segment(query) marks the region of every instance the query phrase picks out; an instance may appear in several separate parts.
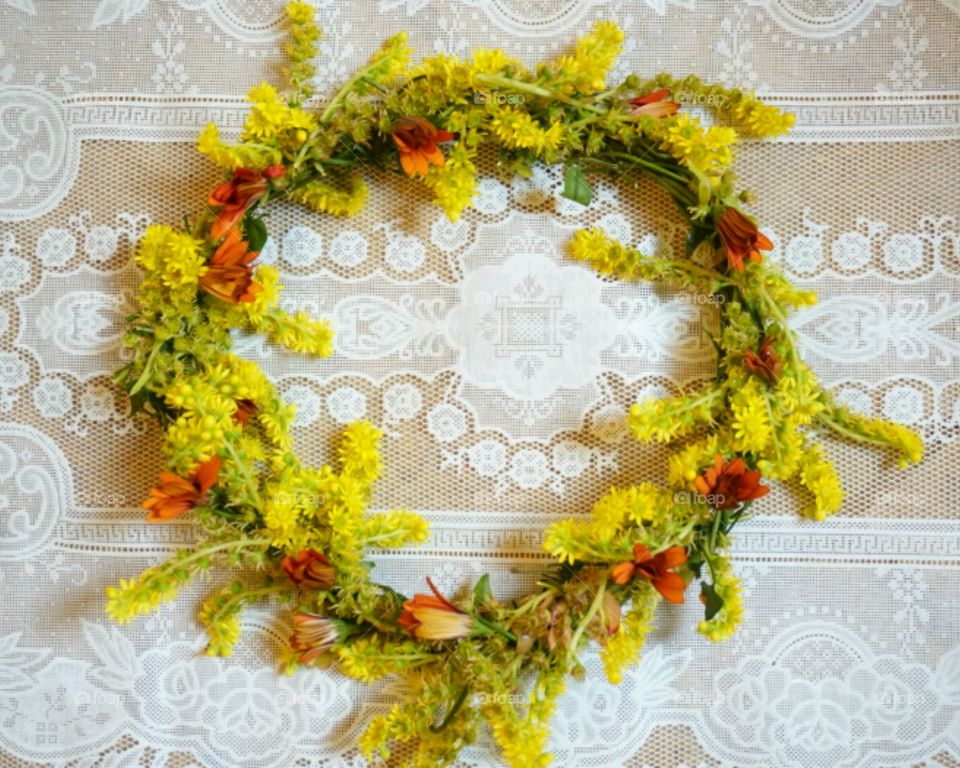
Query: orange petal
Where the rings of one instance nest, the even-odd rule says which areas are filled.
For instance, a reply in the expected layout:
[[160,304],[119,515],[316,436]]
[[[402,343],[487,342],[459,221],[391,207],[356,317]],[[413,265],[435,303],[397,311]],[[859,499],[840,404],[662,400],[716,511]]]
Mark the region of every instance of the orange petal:
[[417,171],[415,163],[411,155],[413,153],[405,152],[401,152],[400,159],[401,166],[406,175],[411,177],[415,176]]
[[628,583],[635,573],[635,568],[632,562],[625,562],[617,565],[611,570],[610,578],[615,584],[622,585]]
[[195,477],[199,485],[201,493],[206,493],[215,483],[222,464],[220,457],[215,455],[197,469]]
[[445,159],[443,154],[439,147],[434,144],[427,147],[424,147],[422,151],[424,157],[428,162],[433,164],[440,168],[443,168],[445,163]]
[[653,558],[648,548],[643,543],[636,543],[633,548],[633,557],[634,563],[640,563],[648,561]]
[[685,549],[679,546],[673,546],[660,553],[664,569],[669,569],[677,567],[684,564],[687,560],[687,555]]
[[673,603],[680,604],[684,602],[684,594],[686,587],[686,582],[677,574],[671,572],[662,575],[652,581],[654,588],[667,600]]
[[411,155],[417,173],[421,175],[426,175],[429,169],[429,165],[426,157],[423,152],[419,150],[415,150]]

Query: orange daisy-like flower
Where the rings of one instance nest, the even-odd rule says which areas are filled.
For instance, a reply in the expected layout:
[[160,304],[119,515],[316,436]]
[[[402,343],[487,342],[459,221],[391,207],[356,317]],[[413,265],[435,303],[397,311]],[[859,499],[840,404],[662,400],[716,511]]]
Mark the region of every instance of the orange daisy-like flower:
[[671,570],[684,564],[688,560],[684,547],[673,546],[653,556],[645,545],[638,543],[634,545],[632,561],[617,564],[611,571],[611,580],[618,585],[626,584],[637,575],[650,580],[655,589],[667,600],[674,603],[683,603],[686,584],[683,578]]
[[217,455],[206,462],[198,466],[190,478],[185,479],[166,471],[160,472],[158,485],[151,489],[149,497],[140,505],[148,510],[147,521],[152,522],[160,522],[178,518],[201,503],[204,496],[216,482],[221,465],[221,460]]
[[331,563],[323,554],[311,549],[307,549],[300,552],[295,556],[286,556],[282,562],[282,568],[292,583],[302,588],[312,590],[327,590],[335,584],[335,570]]
[[252,302],[258,293],[262,292],[262,287],[253,280],[253,270],[251,263],[260,253],[248,249],[248,242],[241,239],[240,230],[235,228],[229,230],[227,234],[208,263],[207,271],[200,277],[200,287],[205,291],[228,303],[245,303]]
[[632,117],[646,116],[658,118],[673,116],[681,108],[681,104],[668,98],[671,90],[665,88],[654,91],[644,96],[632,99],[630,103],[635,107],[630,113]]
[[771,383],[775,382],[779,377],[781,366],[781,361],[772,347],[772,337],[764,337],[757,352],[750,350],[744,351],[744,364],[750,371]]
[[334,619],[310,613],[299,613],[293,616],[294,632],[289,641],[292,648],[299,653],[299,663],[308,664],[328,651],[343,638],[343,623]]
[[762,263],[762,256],[759,250],[770,250],[774,245],[766,236],[759,232],[755,224],[737,209],[727,207],[716,224],[718,234],[726,253],[729,266],[739,272],[744,272],[744,260],[749,260],[758,263]]
[[720,454],[715,454],[713,465],[694,480],[696,487],[701,494],[711,497],[710,501],[713,507],[720,510],[734,509],[742,503],[760,498],[769,492],[769,488],[760,484],[761,474],[759,470],[748,470],[745,461],[739,457],[727,463]]
[[237,225],[248,209],[256,203],[267,190],[269,180],[278,178],[285,173],[284,165],[272,165],[262,171],[246,168],[235,169],[233,178],[215,187],[208,197],[208,205],[220,208],[217,218],[211,228],[210,235],[212,239],[218,240]]
[[392,137],[398,149],[402,168],[408,176],[425,175],[431,163],[440,168],[444,167],[445,159],[437,143],[454,140],[456,135],[436,127],[423,117],[405,117],[399,119],[394,126]]
[[403,609],[397,622],[401,627],[416,638],[430,640],[446,640],[466,637],[473,631],[474,622],[471,616],[449,602],[437,589],[431,580],[426,578],[433,595],[418,594],[403,604]]

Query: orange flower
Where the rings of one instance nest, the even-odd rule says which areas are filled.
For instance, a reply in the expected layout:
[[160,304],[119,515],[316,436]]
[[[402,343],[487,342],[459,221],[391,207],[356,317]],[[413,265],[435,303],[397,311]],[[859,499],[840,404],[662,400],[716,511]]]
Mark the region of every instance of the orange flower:
[[248,399],[236,400],[237,409],[233,415],[234,420],[243,426],[246,426],[250,418],[256,414],[258,409],[254,401]]
[[293,616],[294,632],[289,641],[292,648],[299,653],[299,663],[308,664],[331,649],[336,644],[347,635],[343,630],[343,622],[331,618],[309,613],[299,613]]
[[670,89],[662,88],[654,91],[644,96],[635,98],[629,102],[636,107],[630,113],[632,117],[648,116],[658,118],[673,116],[681,107],[680,103],[666,98],[670,93]]
[[197,467],[190,479],[185,479],[166,471],[160,472],[158,485],[151,489],[149,498],[143,501],[141,506],[149,511],[146,519],[150,522],[160,522],[178,518],[188,511],[199,505],[204,496],[216,482],[221,465],[221,459],[215,456]]
[[272,165],[262,171],[246,168],[235,169],[233,178],[215,187],[208,197],[208,205],[221,208],[217,218],[210,230],[210,235],[213,240],[218,240],[237,225],[248,209],[254,205],[268,189],[268,180],[277,179],[286,172],[283,165]]
[[470,635],[475,625],[472,617],[449,602],[437,589],[428,577],[427,582],[434,595],[418,594],[403,604],[403,608],[397,624],[416,638],[428,640],[442,640],[462,638]]
[[611,580],[618,585],[626,584],[637,574],[649,580],[657,591],[667,600],[674,603],[683,603],[686,583],[682,577],[670,570],[684,564],[687,559],[685,548],[677,546],[671,547],[653,556],[645,545],[639,543],[634,545],[632,561],[618,564],[611,570]]
[[770,250],[774,245],[766,236],[759,232],[755,224],[737,209],[728,207],[723,212],[716,225],[718,234],[726,252],[729,266],[739,272],[744,272],[744,260],[748,259],[757,263],[763,262],[760,250]]
[[760,485],[761,473],[757,470],[747,470],[745,461],[739,457],[730,462],[725,463],[721,454],[715,454],[713,465],[694,481],[698,491],[705,496],[711,496],[711,504],[714,508],[722,510],[734,509],[742,503],[760,498],[769,492],[770,488]]
[[444,167],[445,159],[437,143],[456,139],[454,134],[437,128],[429,121],[421,117],[406,117],[398,119],[394,127],[392,137],[400,153],[400,163],[407,176],[426,175],[431,164],[440,168]]
[[311,590],[327,590],[335,583],[335,570],[327,558],[322,554],[312,549],[301,550],[296,556],[286,556],[282,562],[282,568],[288,576],[291,582],[299,587]]
[[771,383],[775,382],[779,376],[781,367],[781,361],[772,347],[772,337],[764,337],[758,351],[746,350],[744,354],[744,363],[750,371]]
[[259,254],[255,251],[248,250],[248,242],[241,239],[240,230],[235,228],[230,230],[208,263],[207,271],[200,277],[200,287],[205,291],[228,303],[245,303],[253,301],[256,295],[262,291],[262,287],[253,280],[253,269],[250,264]]

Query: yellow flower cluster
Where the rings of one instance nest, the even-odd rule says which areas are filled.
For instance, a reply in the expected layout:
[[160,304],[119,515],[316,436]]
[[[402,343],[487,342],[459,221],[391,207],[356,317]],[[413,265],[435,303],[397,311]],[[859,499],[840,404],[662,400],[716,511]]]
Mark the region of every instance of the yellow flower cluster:
[[594,94],[605,89],[605,78],[621,50],[623,41],[623,32],[615,23],[607,21],[596,22],[588,34],[578,39],[572,55],[562,56],[554,62],[541,65],[538,69],[538,75],[564,93]]
[[817,520],[823,520],[827,515],[832,514],[840,508],[843,498],[843,493],[838,475],[831,462],[825,459],[821,445],[810,446],[803,458],[800,474],[800,481],[814,496],[814,504],[804,510],[804,514]]
[[700,392],[676,398],[666,399],[647,398],[643,402],[633,404],[630,409],[629,424],[638,439],[645,442],[669,442],[688,435],[703,425],[712,422],[718,410],[723,404],[722,390],[709,387]]
[[297,107],[293,107],[280,99],[276,90],[272,85],[265,82],[251,89],[247,97],[252,104],[243,128],[241,136],[242,140],[255,140],[261,142],[291,137],[294,145],[298,146],[303,144],[317,124],[316,117]]
[[564,519],[547,528],[543,546],[556,560],[572,564],[592,562],[616,563],[629,559],[634,543],[644,543],[658,550],[678,543],[677,535],[687,522],[687,516],[698,513],[696,508],[688,504],[685,509],[678,509],[672,492],[646,482],[624,488],[612,488],[595,503],[589,519]]
[[617,631],[606,643],[601,650],[601,658],[607,678],[613,684],[621,683],[624,671],[639,661],[641,650],[652,627],[652,622],[655,610],[660,601],[659,595],[649,582],[642,582],[632,593],[632,605],[623,618]]
[[[161,568],[151,568],[142,572],[137,579],[120,579],[117,585],[111,585],[106,588],[107,603],[106,612],[110,619],[119,624],[125,624],[139,616],[153,612],[163,603],[175,598],[181,586],[177,581],[166,579]],[[157,581],[159,587],[145,592],[139,588],[142,583],[149,583]]]
[[[381,636],[364,636],[345,644],[337,646],[334,650],[338,657],[341,671],[348,676],[365,683],[372,683],[385,677],[408,669],[435,658],[432,654],[427,653],[411,639],[387,639]],[[373,743],[382,743],[371,734],[367,739]]]
[[136,260],[147,272],[149,278],[153,273],[158,277],[163,286],[185,294],[193,298],[185,289],[196,288],[200,277],[207,271],[204,256],[201,251],[202,243],[186,233],[164,225],[153,225],[148,227],[141,241]]
[[737,452],[761,454],[765,451],[771,439],[773,427],[770,420],[770,405],[763,385],[756,377],[752,377],[729,397],[729,404],[732,415],[733,447]]
[[717,84],[705,84],[694,74],[678,80],[666,73],[660,73],[640,91],[648,91],[658,88],[668,88],[675,94],[683,94],[685,102],[700,104],[711,109],[721,117],[732,121],[742,135],[755,138],[772,137],[786,133],[795,123],[794,114],[783,112],[777,108],[763,103],[752,94],[735,89],[729,89]]
[[701,621],[698,625],[698,631],[712,641],[717,642],[728,638],[735,632],[742,619],[743,613],[743,604],[739,588],[740,582],[735,576],[729,559],[717,554],[711,561],[714,580],[713,586],[717,594],[723,600],[723,605],[712,619]]
[[668,480],[671,486],[679,489],[690,490],[694,488],[693,480],[713,461],[713,457],[721,452],[719,435],[715,433],[708,435],[704,438],[688,445],[670,456],[668,466]]
[[444,210],[451,221],[457,221],[464,210],[471,202],[477,186],[477,176],[476,169],[471,157],[471,152],[464,141],[460,141],[453,148],[447,157],[443,168],[432,167],[423,181],[435,194],[434,202]]
[[238,594],[242,589],[242,584],[237,582],[215,593],[202,603],[197,618],[207,631],[208,644],[205,650],[206,655],[229,657],[241,634],[240,608],[244,605]]
[[384,514],[368,516],[362,523],[357,533],[358,542],[363,546],[374,546],[382,548],[398,548],[413,543],[419,543],[425,541],[428,535],[428,522],[418,514],[404,510],[396,510]]
[[787,133],[793,126],[795,122],[795,115],[783,112],[754,98],[745,97],[737,101],[729,111],[744,136],[757,138],[778,136]]
[[662,122],[664,127],[661,132],[661,146],[682,164],[703,174],[714,184],[718,183],[721,177],[733,163],[732,147],[736,140],[736,132],[730,127],[714,126],[704,129],[698,118],[682,112],[677,115]]
[[265,144],[259,144],[245,141],[237,143],[226,143],[221,138],[216,124],[210,123],[199,134],[197,144],[198,151],[206,156],[217,166],[227,170],[242,168],[262,169],[272,165],[281,163],[283,155],[279,148]]
[[353,216],[363,208],[368,194],[368,188],[359,175],[355,175],[349,178],[350,189],[340,189],[319,181],[312,181],[291,191],[289,196],[291,200],[302,204],[316,211],[339,216]]
[[333,331],[328,321],[312,319],[307,312],[301,310],[291,315],[275,308],[270,308],[261,316],[251,320],[250,326],[252,330],[264,334],[272,341],[296,352],[324,357],[333,353]]
[[564,139],[564,127],[560,122],[552,123],[546,130],[528,113],[509,105],[504,105],[495,109],[493,118],[490,124],[490,129],[501,143],[510,148],[532,150],[538,154],[557,149]]
[[470,81],[470,87],[481,92],[487,87],[482,78],[477,81],[476,76],[489,75],[506,75],[526,79],[528,75],[527,70],[520,61],[507,56],[501,49],[476,49],[472,53],[469,71]]
[[164,454],[170,469],[185,476],[199,464],[217,454],[227,438],[239,426],[234,419],[238,400],[250,400],[258,404],[266,401],[271,387],[256,364],[231,356],[224,356],[221,361],[193,376],[179,378],[167,391],[165,397],[166,403],[180,412],[174,422],[167,427],[164,445]]
[[493,703],[481,708],[488,723],[494,740],[500,748],[504,761],[512,768],[546,768],[552,760],[552,756],[545,751],[549,735],[549,730],[546,725],[518,717],[516,711],[512,706],[498,703],[495,698]]
[[321,36],[320,31],[314,21],[315,8],[306,2],[290,2],[286,8],[287,17],[290,22],[290,39],[285,48],[289,61],[288,77],[293,93],[293,99],[299,102],[309,97],[314,92],[312,81],[315,72],[313,61],[317,54],[317,42]]

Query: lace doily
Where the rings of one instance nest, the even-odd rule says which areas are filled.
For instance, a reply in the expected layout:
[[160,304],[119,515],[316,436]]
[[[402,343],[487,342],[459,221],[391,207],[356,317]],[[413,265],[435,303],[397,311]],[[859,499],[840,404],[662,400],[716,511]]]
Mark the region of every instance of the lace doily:
[[[953,473],[960,457],[960,194],[952,180],[960,171],[960,7],[946,0],[790,0],[542,3],[501,0],[370,0],[320,6],[326,61],[318,87],[328,92],[390,33],[408,28],[414,48],[455,52],[495,44],[530,62],[567,44],[593,17],[615,18],[628,33],[622,72],[670,69],[757,88],[798,115],[790,141],[743,146],[738,167],[787,275],[819,293],[822,303],[796,316],[807,362],[844,403],[918,428],[930,445],[929,459],[891,485],[883,460],[830,442],[848,496],[842,518],[814,527],[783,517],[795,504],[781,489],[736,544],[752,607],[738,640],[722,648],[668,625],[657,632],[653,650],[620,689],[589,682],[563,699],[553,750],[560,766],[806,766],[955,765],[960,756],[960,551]],[[271,0],[92,0],[68,4],[7,0],[0,4],[0,425],[0,766],[211,766],[362,765],[348,748],[369,718],[397,694],[386,687],[365,693],[341,677],[304,671],[285,679],[267,666],[289,631],[264,612],[246,617],[252,632],[231,660],[197,658],[203,640],[190,612],[194,594],[128,630],[110,627],[102,613],[103,587],[193,540],[188,523],[148,529],[134,509],[155,475],[153,426],[130,417],[108,374],[122,364],[119,340],[133,287],[132,246],[148,223],[176,221],[217,179],[189,142],[207,121],[240,128],[242,84],[273,77],[282,4]],[[429,574],[445,593],[485,571],[519,591],[533,578],[540,529],[554,516],[581,509],[613,483],[660,472],[663,454],[626,438],[622,414],[637,397],[674,391],[710,371],[710,349],[699,329],[709,310],[646,286],[604,282],[565,259],[562,245],[574,229],[600,222],[611,235],[665,254],[683,246],[671,213],[650,189],[600,188],[589,210],[561,199],[562,178],[546,170],[512,186],[486,179],[478,209],[452,225],[423,201],[409,203],[387,179],[373,185],[368,211],[346,225],[275,206],[265,258],[282,268],[289,303],[332,319],[339,332],[335,358],[309,362],[245,344],[299,407],[298,450],[317,462],[340,424],[363,416],[385,427],[386,475],[378,487],[379,507],[397,499],[428,512],[435,534],[422,552],[384,555],[377,565],[398,588],[411,591]],[[550,304],[534,312],[523,291],[549,293]],[[491,300],[483,317],[463,317],[480,295]],[[492,752],[481,745],[465,759],[483,766]],[[818,594],[816,613],[806,607],[805,590]]]

